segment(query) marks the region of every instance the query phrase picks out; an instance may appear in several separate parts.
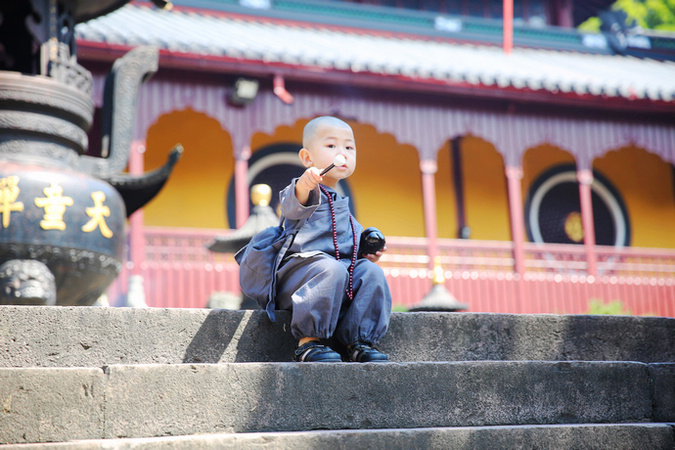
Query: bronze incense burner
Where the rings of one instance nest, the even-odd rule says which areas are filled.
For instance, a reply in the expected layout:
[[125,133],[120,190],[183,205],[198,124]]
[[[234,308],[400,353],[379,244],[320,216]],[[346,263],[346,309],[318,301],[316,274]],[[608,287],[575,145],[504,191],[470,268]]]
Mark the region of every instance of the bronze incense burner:
[[92,305],[118,275],[125,260],[125,226],[128,215],[151,199],[162,187],[181,152],[178,146],[162,169],[139,176],[123,174],[129,158],[138,88],[145,79],[157,70],[158,54],[157,49],[145,47],[134,49],[116,61],[106,80],[102,130],[102,157],[88,156],[88,131],[93,124],[92,74],[76,62],[74,28],[76,23],[104,14],[124,5],[128,1],[14,0],[0,7],[0,304]]

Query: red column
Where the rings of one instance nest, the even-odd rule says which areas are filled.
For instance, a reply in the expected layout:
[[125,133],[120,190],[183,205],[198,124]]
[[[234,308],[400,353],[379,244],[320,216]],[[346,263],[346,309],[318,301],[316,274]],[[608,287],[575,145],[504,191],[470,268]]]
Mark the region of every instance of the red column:
[[422,175],[422,184],[425,226],[425,230],[427,238],[427,251],[429,258],[429,269],[433,271],[436,258],[438,254],[437,245],[437,221],[435,191],[435,174],[437,171],[437,165],[435,161],[429,160],[422,160],[420,163],[420,168]]
[[[130,260],[132,264],[131,275],[141,275],[143,266],[145,262],[144,218],[144,213],[143,208],[140,208],[129,217],[129,246]],[[132,141],[128,170],[130,175],[143,175],[144,165],[143,155],[145,151],[145,145],[144,141]]]
[[587,169],[581,169],[577,171],[577,177],[579,182],[580,196],[580,203],[582,223],[584,234],[584,243],[586,252],[587,266],[587,271],[590,276],[597,277],[597,261],[595,251],[595,239],[594,224],[592,204],[591,187],[593,180],[593,174],[591,170]]
[[[248,162],[251,155],[251,150],[249,146],[245,146],[240,153],[236,157],[234,178],[235,176],[235,208],[236,222],[235,227],[238,228],[242,227],[248,218],[250,213],[249,206],[248,166]],[[229,224],[232,229],[234,224]]]
[[503,0],[503,46],[505,54],[510,54],[512,50],[513,46],[513,0]]
[[507,182],[512,240],[514,247],[514,271],[521,276],[525,273],[524,261],[525,263],[524,240],[525,228],[521,188],[522,170],[520,167],[516,167],[506,166],[505,171]]

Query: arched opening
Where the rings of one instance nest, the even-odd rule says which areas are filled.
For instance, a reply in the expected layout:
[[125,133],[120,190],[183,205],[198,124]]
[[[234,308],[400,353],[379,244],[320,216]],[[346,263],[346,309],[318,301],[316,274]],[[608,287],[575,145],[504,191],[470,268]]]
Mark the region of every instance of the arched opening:
[[609,152],[593,161],[594,172],[600,172],[615,185],[625,202],[626,208],[630,215],[632,235],[631,245],[639,247],[675,248],[675,195],[673,166],[656,155],[644,149],[632,145],[628,145]]
[[188,108],[163,115],[148,130],[144,159],[146,171],[153,170],[165,163],[169,150],[179,142],[184,148],[184,152],[164,187],[157,197],[144,208],[146,225],[153,226],[196,228],[227,228],[224,211],[227,182],[232,176],[234,169],[232,146],[230,137],[217,120]]
[[524,197],[527,193],[535,179],[548,170],[556,166],[564,164],[571,165],[576,165],[576,161],[572,153],[548,143],[541,144],[527,149],[522,158],[523,174],[522,184]]
[[469,230],[466,224],[464,186],[465,184],[461,166],[461,146],[462,136],[450,140],[437,152],[437,171],[435,177],[436,204],[438,231],[438,238],[470,238],[469,232],[463,236],[461,228],[465,227],[465,231]]
[[419,167],[420,163],[417,150],[411,145],[398,143],[395,137],[390,134],[380,132],[373,125],[351,122],[355,134],[357,153],[357,169],[350,178],[350,185],[356,206],[357,218],[364,227],[374,226],[378,228],[387,236],[425,237],[425,233],[422,191],[422,183]]
[[466,224],[470,231],[468,238],[482,240],[494,240],[507,241],[511,240],[509,220],[508,195],[505,180],[505,170],[503,157],[496,149],[493,144],[479,137],[471,135],[466,135],[461,140],[460,148],[461,154],[461,170],[464,181],[464,197],[466,220]]

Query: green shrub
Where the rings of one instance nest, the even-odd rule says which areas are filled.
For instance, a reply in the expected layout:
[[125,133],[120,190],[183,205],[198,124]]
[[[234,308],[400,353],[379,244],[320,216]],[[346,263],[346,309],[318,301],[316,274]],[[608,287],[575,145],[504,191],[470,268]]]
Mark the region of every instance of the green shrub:
[[587,314],[598,315],[632,315],[632,312],[630,310],[624,309],[624,305],[620,300],[616,300],[612,301],[606,303],[599,299],[589,299],[589,308]]

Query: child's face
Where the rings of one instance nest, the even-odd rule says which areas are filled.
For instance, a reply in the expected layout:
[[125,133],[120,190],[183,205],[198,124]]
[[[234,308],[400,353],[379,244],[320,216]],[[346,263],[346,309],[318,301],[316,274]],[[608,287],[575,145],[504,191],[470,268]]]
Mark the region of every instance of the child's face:
[[305,167],[315,167],[322,170],[332,164],[335,157],[339,155],[344,156],[346,163],[342,166],[336,166],[324,175],[322,184],[332,188],[336,187],[339,180],[345,179],[353,173],[356,167],[356,152],[355,141],[351,127],[341,127],[330,124],[320,124],[317,128],[315,134],[306,147],[300,151],[300,157]]

